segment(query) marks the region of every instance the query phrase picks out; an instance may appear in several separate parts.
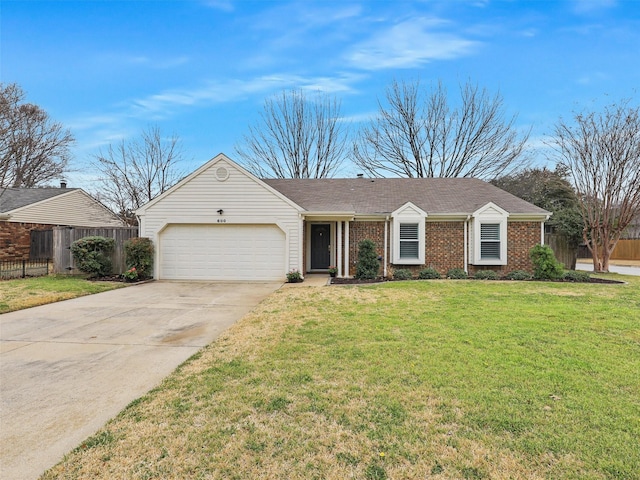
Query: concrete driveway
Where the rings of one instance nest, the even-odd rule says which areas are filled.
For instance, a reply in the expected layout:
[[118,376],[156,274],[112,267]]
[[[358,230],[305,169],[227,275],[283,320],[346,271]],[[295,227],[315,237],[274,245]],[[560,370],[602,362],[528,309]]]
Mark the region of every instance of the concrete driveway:
[[0,315],[0,477],[4,480],[37,478],[83,440],[94,433],[133,400],[141,396],[157,385],[178,366],[252,309],[267,296],[280,287],[281,283],[200,283],[152,282],[16,312]]

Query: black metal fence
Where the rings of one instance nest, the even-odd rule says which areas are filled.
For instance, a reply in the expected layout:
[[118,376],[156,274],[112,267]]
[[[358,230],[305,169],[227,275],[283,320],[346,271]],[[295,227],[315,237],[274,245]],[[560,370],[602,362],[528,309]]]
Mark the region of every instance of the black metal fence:
[[50,266],[52,266],[51,260],[47,258],[48,259],[32,259],[26,260],[22,259],[8,260],[4,260],[0,261],[0,279],[4,280],[9,279],[43,276],[48,275]]

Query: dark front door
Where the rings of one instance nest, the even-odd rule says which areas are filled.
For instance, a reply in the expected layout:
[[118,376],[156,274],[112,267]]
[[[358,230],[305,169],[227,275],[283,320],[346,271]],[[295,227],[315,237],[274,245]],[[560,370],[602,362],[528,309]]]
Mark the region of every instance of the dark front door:
[[330,265],[330,253],[331,243],[330,234],[331,230],[329,224],[311,224],[310,228],[311,242],[311,270],[328,269]]

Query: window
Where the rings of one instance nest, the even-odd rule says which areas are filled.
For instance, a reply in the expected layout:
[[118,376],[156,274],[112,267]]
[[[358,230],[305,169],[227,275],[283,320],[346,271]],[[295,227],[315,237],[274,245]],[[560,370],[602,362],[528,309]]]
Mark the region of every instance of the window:
[[418,223],[400,223],[399,254],[400,259],[405,260],[418,260],[420,256],[419,225]]
[[471,264],[478,265],[507,265],[507,224],[509,213],[493,203],[490,202],[472,214],[473,218],[470,234],[470,246],[469,259]]
[[481,223],[480,242],[480,260],[501,259],[500,224],[498,223]]
[[408,202],[392,213],[392,243],[391,247],[392,253],[392,264],[401,265],[420,265],[424,264],[425,258],[425,220],[428,214],[415,205],[410,202]]

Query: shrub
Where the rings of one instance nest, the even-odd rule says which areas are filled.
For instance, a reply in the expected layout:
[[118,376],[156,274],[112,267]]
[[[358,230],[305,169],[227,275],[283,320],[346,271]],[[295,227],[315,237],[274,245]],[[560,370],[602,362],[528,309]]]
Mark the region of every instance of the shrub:
[[355,278],[360,279],[374,279],[377,277],[380,265],[378,259],[375,249],[375,245],[373,241],[369,239],[365,239],[358,243],[358,255]]
[[450,269],[447,273],[447,278],[452,279],[466,279],[468,278],[468,274],[462,269],[458,268],[452,268],[454,269]]
[[530,250],[530,257],[534,266],[534,278],[541,280],[555,280],[561,278],[564,271],[563,266],[555,257],[553,250],[547,245],[542,245],[538,244]]
[[565,272],[562,277],[563,280],[573,282],[589,282],[591,278],[590,274],[588,272],[571,270]]
[[393,279],[396,280],[407,280],[412,279],[412,273],[410,270],[406,269],[398,269],[393,272]]
[[518,280],[520,281],[525,280],[529,280],[533,277],[532,276],[531,274],[523,270],[517,270],[510,272],[503,278],[510,280]]
[[135,267],[131,267],[131,268],[122,274],[122,276],[126,281],[131,282],[135,281],[139,279],[139,275],[137,270]]
[[418,277],[420,279],[440,279],[441,275],[433,268],[432,269],[431,267],[420,270]]
[[125,260],[126,264],[129,269],[135,268],[138,277],[143,278],[147,278],[152,276],[152,271],[154,255],[154,247],[152,241],[148,238],[141,237],[137,238],[133,238],[125,242],[124,246],[125,254]]
[[72,243],[71,247],[71,251],[77,267],[81,271],[96,276],[105,276],[111,273],[112,269],[112,262],[110,256],[115,247],[115,240],[112,238],[107,238],[99,236],[90,236],[79,239]]
[[475,273],[474,278],[480,280],[497,280],[500,278],[499,277],[498,273],[492,270],[479,270]]
[[303,281],[302,275],[299,271],[294,269],[295,270],[292,270],[286,274],[288,284],[289,283],[298,283]]

